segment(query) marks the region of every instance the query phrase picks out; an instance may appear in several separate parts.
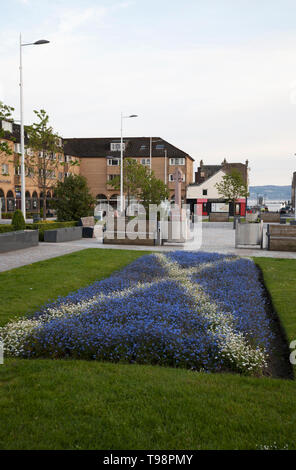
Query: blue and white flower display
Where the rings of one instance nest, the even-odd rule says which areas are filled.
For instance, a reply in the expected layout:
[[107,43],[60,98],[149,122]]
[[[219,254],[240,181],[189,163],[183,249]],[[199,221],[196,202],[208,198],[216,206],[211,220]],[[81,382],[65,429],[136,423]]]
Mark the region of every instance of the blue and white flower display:
[[271,348],[272,334],[265,306],[265,295],[256,266],[251,260],[221,254],[178,251],[165,254],[154,254],[141,257],[107,279],[99,281],[46,305],[32,316],[13,321],[0,329],[6,355],[28,358],[72,358],[181,367],[211,372],[218,371],[232,371],[251,374],[263,372],[266,367]]

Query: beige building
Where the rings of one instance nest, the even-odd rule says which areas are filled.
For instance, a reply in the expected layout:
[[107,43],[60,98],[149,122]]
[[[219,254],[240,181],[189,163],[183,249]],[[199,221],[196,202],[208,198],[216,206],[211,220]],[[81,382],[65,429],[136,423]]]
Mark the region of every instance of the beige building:
[[[85,176],[92,194],[99,201],[104,201],[115,202],[120,192],[112,188],[108,183],[115,176],[120,174],[120,165],[121,147],[120,138],[66,138],[64,148],[65,153],[80,158],[80,171],[81,175]],[[133,158],[143,165],[150,167],[150,163],[155,176],[167,184],[170,190],[170,199],[174,197],[174,184],[173,177],[176,167],[180,169],[183,175],[182,190],[182,199],[186,200],[186,188],[193,180],[193,158],[184,152],[163,139],[159,137],[130,137],[124,139],[123,148],[124,154],[124,158]]]

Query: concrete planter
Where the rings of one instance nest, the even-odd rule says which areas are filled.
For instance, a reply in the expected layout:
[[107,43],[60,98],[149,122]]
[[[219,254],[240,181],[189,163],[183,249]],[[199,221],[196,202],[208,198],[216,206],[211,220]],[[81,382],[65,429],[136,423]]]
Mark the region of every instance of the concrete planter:
[[39,237],[38,230],[27,230],[23,231],[8,232],[0,235],[0,253],[18,250],[32,247],[38,245],[39,241]]
[[247,223],[243,224],[237,224],[236,228],[235,239],[235,247],[241,246],[258,245],[262,246],[263,228],[263,223],[250,223],[250,224]]
[[44,242],[51,242],[53,243],[70,241],[77,240],[82,238],[82,228],[81,226],[79,227],[70,227],[60,228],[52,230],[48,230],[44,231]]

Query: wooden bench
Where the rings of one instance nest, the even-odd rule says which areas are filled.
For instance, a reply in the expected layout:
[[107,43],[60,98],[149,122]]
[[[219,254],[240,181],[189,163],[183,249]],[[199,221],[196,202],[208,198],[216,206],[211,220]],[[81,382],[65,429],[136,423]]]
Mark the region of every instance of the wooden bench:
[[279,213],[265,212],[267,213],[262,212],[260,215],[260,219],[265,223],[280,223],[280,215]]
[[272,225],[268,224],[267,229],[268,245],[268,249],[272,251],[289,251],[296,252],[296,226],[284,225]]
[[229,214],[227,213],[210,213],[209,216],[209,221],[212,222],[229,222]]

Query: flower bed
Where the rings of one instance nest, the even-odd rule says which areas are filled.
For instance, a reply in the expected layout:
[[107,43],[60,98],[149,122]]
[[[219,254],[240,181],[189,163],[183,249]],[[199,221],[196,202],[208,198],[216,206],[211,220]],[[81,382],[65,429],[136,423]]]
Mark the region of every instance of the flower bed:
[[268,319],[265,312],[264,293],[255,264],[250,260],[211,253],[175,252],[165,255],[161,254],[144,256],[110,277],[48,304],[29,318],[11,322],[0,330],[6,354],[23,357],[44,357],[61,358],[66,357],[146,364],[155,364],[209,371],[229,370],[244,373],[258,373],[264,370],[270,349],[272,336]]

